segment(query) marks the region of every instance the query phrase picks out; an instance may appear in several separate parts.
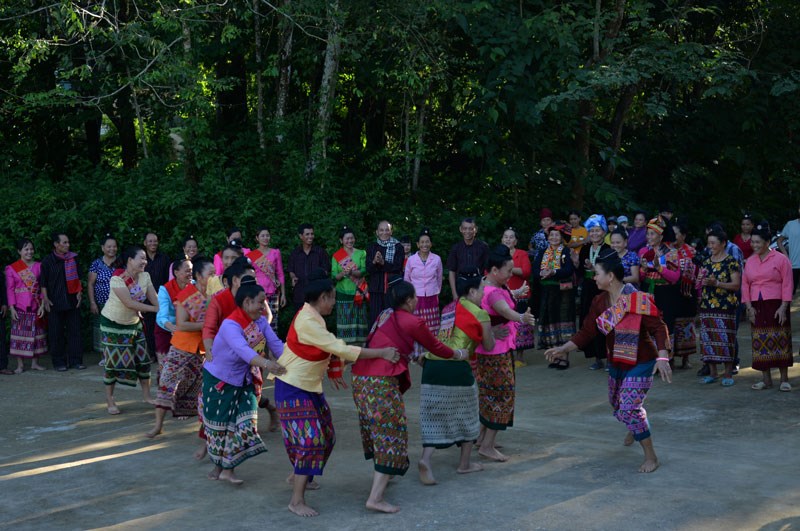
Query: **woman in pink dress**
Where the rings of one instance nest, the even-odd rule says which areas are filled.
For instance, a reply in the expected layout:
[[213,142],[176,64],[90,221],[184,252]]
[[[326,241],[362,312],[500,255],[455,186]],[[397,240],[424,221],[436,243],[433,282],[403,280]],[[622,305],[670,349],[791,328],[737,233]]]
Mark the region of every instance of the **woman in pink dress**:
[[524,314],[516,312],[515,305],[507,284],[512,275],[514,264],[509,248],[502,244],[497,246],[490,252],[487,264],[484,293],[481,306],[489,315],[493,326],[507,331],[505,337],[501,330],[497,336],[494,349],[486,350],[480,345],[476,348],[477,360],[475,372],[479,390],[479,406],[481,430],[478,442],[480,455],[496,461],[507,461],[508,457],[498,451],[495,447],[495,440],[498,431],[504,430],[513,425],[515,394],[515,379],[512,353],[515,348],[517,328],[519,324],[535,325],[535,320],[528,308]]
[[285,279],[280,249],[270,248],[271,235],[270,230],[265,226],[261,226],[256,233],[257,248],[246,254],[255,269],[257,283],[264,289],[272,315],[270,326],[277,335],[279,321],[278,316],[279,310],[286,305]]
[[17,358],[17,367],[14,372],[18,374],[24,371],[23,359],[31,359],[31,370],[46,370],[38,362],[37,358],[47,353],[46,331],[42,322],[40,308],[41,296],[39,287],[40,263],[34,261],[34,246],[30,239],[23,238],[18,241],[16,246],[20,259],[5,268],[6,291],[12,323],[11,330],[10,355]]

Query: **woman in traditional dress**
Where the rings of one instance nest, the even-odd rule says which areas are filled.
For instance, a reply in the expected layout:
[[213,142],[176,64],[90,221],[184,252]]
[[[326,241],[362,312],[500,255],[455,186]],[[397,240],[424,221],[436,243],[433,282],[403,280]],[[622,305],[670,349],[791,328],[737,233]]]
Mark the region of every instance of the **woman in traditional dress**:
[[763,221],[756,225],[750,240],[754,252],[745,264],[742,287],[742,301],[746,306],[746,313],[751,325],[752,335],[753,369],[762,371],[762,381],[750,386],[755,390],[767,389],[772,387],[771,369],[778,368],[781,380],[780,391],[791,392],[791,386],[788,380],[788,368],[793,365],[790,314],[793,286],[791,262],[785,255],[769,248],[771,233],[768,223]]
[[270,324],[276,334],[278,333],[279,317],[279,310],[286,305],[285,279],[280,249],[270,247],[271,235],[269,228],[263,226],[258,229],[256,236],[258,247],[246,255],[252,263],[255,269],[257,282],[264,288],[272,315]]
[[[508,227],[503,233],[501,243],[509,247],[514,265],[511,278],[508,282],[508,287],[512,293],[516,310],[524,312],[528,308],[530,291],[528,281],[531,276],[532,268],[530,259],[527,252],[517,249],[518,238],[516,230],[512,227]],[[535,333],[534,328],[520,323],[518,328],[514,354],[515,368],[525,367],[524,350],[535,347]]]
[[668,334],[652,296],[647,293],[638,291],[632,284],[623,284],[624,268],[614,254],[595,265],[595,281],[602,291],[593,300],[590,311],[580,331],[565,345],[547,350],[545,354],[548,360],[564,359],[569,352],[586,345],[596,336],[603,336],[610,360],[608,381],[610,402],[616,418],[625,425],[628,430],[624,443],[627,447],[637,440],[644,450],[644,461],[638,471],[646,473],[653,472],[659,465],[653,445],[646,413],[643,404],[656,372],[660,372],[662,380],[671,382],[671,370],[669,365]]
[[745,262],[753,253],[753,249],[750,242],[754,225],[752,214],[744,214],[742,217],[740,226],[741,232],[734,237],[732,241],[742,252]]
[[[318,512],[306,504],[305,493],[307,486],[315,476],[321,476],[335,442],[335,434],[330,409],[323,393],[322,382],[325,371],[336,389],[345,388],[341,360],[354,361],[360,358],[382,358],[393,364],[400,358],[395,348],[364,348],[347,344],[326,330],[324,317],[332,313],[336,300],[334,284],[325,270],[319,269],[311,273],[305,292],[305,304],[292,320],[283,354],[277,360],[287,371],[277,377],[275,383],[275,394],[285,447],[294,470],[293,491],[288,510],[300,516],[316,516]],[[379,510],[383,500],[376,504],[367,508]]]
[[7,300],[12,321],[10,336],[10,355],[17,358],[16,375],[24,371],[23,359],[31,359],[31,370],[47,370],[38,363],[38,358],[47,352],[47,333],[39,315],[41,306],[41,297],[39,285],[40,263],[34,260],[34,246],[31,240],[22,237],[15,245],[20,259],[5,268],[5,281]]
[[[199,254],[199,246],[195,236],[190,234],[183,239],[181,257],[191,261]],[[170,264],[169,273],[169,280],[173,280],[175,273],[173,267],[175,263]]]
[[[247,260],[244,256],[246,249],[243,249],[241,241],[237,240],[232,240],[226,245],[220,253],[223,268],[223,272],[238,259]],[[214,295],[218,292],[224,289],[222,274],[216,273],[209,280],[207,289],[210,296]],[[270,322],[272,321],[272,315],[271,310],[268,305],[267,310],[267,317]],[[215,273],[216,271],[216,263],[215,265]]]
[[739,292],[741,285],[741,274],[739,262],[726,252],[727,236],[723,231],[712,231],[707,236],[707,244],[712,254],[703,262],[697,280],[697,289],[700,293],[699,315],[700,319],[700,340],[703,363],[708,365],[710,374],[701,379],[701,383],[710,384],[718,380],[717,363],[723,363],[725,369],[721,383],[725,387],[734,385],[733,374],[737,326],[737,309],[739,305]]
[[[110,287],[109,283],[114,271],[121,266],[117,255],[118,249],[118,244],[115,238],[107,232],[100,242],[103,255],[92,262],[89,269],[87,287],[88,296],[92,315],[93,335],[93,350],[102,353],[103,349],[100,331],[100,313],[110,294]],[[104,366],[104,359],[99,363]]]
[[283,349],[283,344],[272,330],[263,314],[266,303],[266,297],[263,289],[252,276],[245,276],[242,281],[235,298],[237,307],[222,323],[213,343],[213,359],[205,363],[203,369],[203,415],[208,454],[215,466],[207,477],[213,480],[224,480],[234,484],[240,484],[244,481],[236,477],[235,468],[249,458],[267,450],[258,432],[257,425],[258,400],[255,394],[251,368],[266,369],[274,374],[282,374],[286,371],[273,359],[261,356],[267,349],[278,357]]
[[171,340],[171,346],[162,363],[155,403],[155,427],[145,435],[151,438],[161,433],[166,412],[171,411],[173,416],[182,420],[197,415],[198,396],[202,388],[202,366],[205,350],[202,340],[202,331],[209,298],[207,291],[207,281],[214,273],[213,262],[201,257],[196,257],[192,264],[194,283],[186,285],[177,295],[173,302],[175,307],[176,323]]
[[170,349],[172,336],[176,329],[176,318],[175,301],[179,293],[191,283],[193,271],[192,261],[184,257],[176,260],[169,266],[174,273],[174,277],[165,284],[159,287],[158,294],[159,309],[156,318],[156,327],[154,331],[156,350],[156,355],[160,368],[163,364],[165,357]]
[[388,307],[386,296],[390,276],[401,276],[403,272],[404,256],[403,245],[396,239],[392,237],[392,226],[387,220],[383,220],[378,223],[376,233],[377,239],[367,247],[366,266],[369,277],[368,281],[369,291],[369,324],[374,323],[380,313]]
[[[471,452],[480,430],[478,390],[470,365],[467,360],[444,359],[426,352],[422,376],[420,396],[420,425],[423,449],[422,456],[418,464],[421,483],[428,485],[435,484],[431,459],[435,449],[443,449],[457,444],[460,448],[460,459],[456,470],[459,475],[483,470],[481,464],[470,462]],[[466,350],[473,355],[476,345],[481,344],[485,350],[493,350],[495,341],[488,313],[480,308],[483,292],[482,278],[477,269],[473,274],[462,273],[457,279],[456,283],[459,300],[446,306],[442,315],[443,319],[438,338],[451,348]]]
[[619,227],[613,231],[610,237],[610,245],[612,249],[616,251],[624,269],[624,277],[623,282],[632,284],[638,288],[640,281],[639,271],[640,269],[640,261],[638,256],[635,252],[628,250],[628,235],[626,229]]
[[667,225],[662,218],[652,218],[647,225],[647,245],[639,250],[640,264],[640,273],[642,277],[642,289],[653,295],[659,309],[663,312],[662,317],[668,328],[670,335],[670,350],[674,344],[675,322],[681,301],[680,286],[681,273],[678,254],[676,250],[670,248],[664,241],[664,232]]
[[[439,299],[443,278],[443,267],[441,259],[437,254],[431,252],[432,242],[429,229],[425,228],[418,235],[417,245],[418,251],[408,258],[404,274],[404,280],[410,283],[414,286],[418,301],[414,314],[422,318],[426,325],[434,336],[438,333],[441,317],[439,303]],[[417,360],[426,352],[419,343],[415,343],[412,359]]]
[[[584,226],[588,232],[589,244],[581,247],[577,262],[573,262],[577,269],[578,281],[581,285],[579,316],[579,326],[583,327],[583,322],[589,312],[593,299],[600,292],[594,280],[594,265],[599,257],[613,253],[612,249],[604,241],[605,235],[608,229],[604,215],[594,214],[586,220]],[[586,358],[595,360],[589,367],[590,371],[604,369],[605,349],[602,337],[597,337],[583,349]]]
[[[569,250],[564,243],[563,225],[556,225],[547,228],[548,246],[534,265],[533,275],[538,278],[541,289],[539,316],[540,331],[539,336],[539,349],[545,349],[565,344],[575,333],[575,320],[576,314],[573,275],[574,269]],[[568,358],[555,360],[548,367],[559,370],[567,370],[570,365]]]
[[[391,282],[388,295],[390,307],[379,316],[370,333],[366,343],[372,348],[396,347],[400,354],[398,363],[389,363],[380,359],[359,359],[352,367],[352,380],[353,396],[359,416],[360,429],[365,458],[373,461],[374,469],[372,487],[367,503],[368,508],[382,512],[397,512],[400,508],[384,500],[385,489],[392,476],[404,475],[409,466],[407,424],[403,395],[411,384],[408,367],[414,343],[419,343],[428,351],[440,358],[464,360],[468,359],[468,350],[462,349],[454,350],[437,340],[425,325],[422,319],[414,314],[417,298],[413,285],[397,277]],[[428,470],[420,463],[420,477],[425,477]]]
[[116,270],[110,281],[110,295],[101,313],[101,330],[103,337],[105,368],[104,380],[108,414],[115,415],[121,413],[114,400],[114,389],[116,384],[135,386],[137,381],[141,384],[143,401],[153,404],[150,391],[150,359],[147,352],[145,338],[140,314],[144,312],[158,313],[158,298],[151,282],[149,274],[144,271],[147,261],[145,251],[136,245],[125,250],[122,256],[123,269]]
[[697,274],[694,260],[696,252],[693,246],[686,243],[689,234],[687,225],[682,222],[672,223],[674,239],[670,246],[676,251],[681,276],[679,282],[680,296],[675,321],[675,335],[673,347],[673,359],[681,358],[682,362],[678,369],[690,369],[689,357],[697,352],[697,337],[695,325],[698,301],[695,286]]
[[[243,239],[241,230],[237,227],[231,227],[226,233],[226,238],[227,240],[226,245],[233,243],[238,244],[242,249],[243,254],[246,256],[250,251],[250,249],[242,247]],[[224,249],[214,256],[215,275],[221,276],[223,274],[225,267],[222,254],[223,254]]]
[[480,307],[490,315],[492,324],[508,330],[508,335],[501,340],[496,341],[493,349],[484,349],[480,344],[476,349],[477,356],[476,377],[479,389],[479,403],[481,426],[481,432],[479,438],[479,454],[494,461],[507,461],[508,457],[499,452],[495,446],[497,432],[504,430],[513,425],[515,398],[515,379],[512,355],[516,340],[516,327],[521,323],[533,326],[536,322],[528,307],[524,314],[515,311],[513,299],[506,283],[512,277],[513,262],[510,252],[503,244],[497,246],[490,252],[487,267],[486,283]]
[[331,259],[331,275],[335,282],[336,292],[336,326],[337,336],[348,344],[362,344],[366,338],[368,328],[367,317],[367,295],[368,289],[365,277],[366,271],[366,251],[354,248],[356,240],[353,230],[345,225],[340,232],[340,242],[342,247],[334,253]]

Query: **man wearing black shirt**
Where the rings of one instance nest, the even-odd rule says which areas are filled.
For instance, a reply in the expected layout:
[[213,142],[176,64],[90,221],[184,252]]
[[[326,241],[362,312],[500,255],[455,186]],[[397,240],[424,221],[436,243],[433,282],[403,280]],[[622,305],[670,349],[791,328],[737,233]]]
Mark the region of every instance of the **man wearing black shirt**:
[[461,222],[459,229],[464,239],[452,247],[447,259],[446,267],[449,271],[448,276],[453,299],[457,301],[456,280],[459,272],[471,272],[477,269],[483,274],[488,260],[489,249],[486,243],[476,238],[478,229],[474,218],[464,218]]

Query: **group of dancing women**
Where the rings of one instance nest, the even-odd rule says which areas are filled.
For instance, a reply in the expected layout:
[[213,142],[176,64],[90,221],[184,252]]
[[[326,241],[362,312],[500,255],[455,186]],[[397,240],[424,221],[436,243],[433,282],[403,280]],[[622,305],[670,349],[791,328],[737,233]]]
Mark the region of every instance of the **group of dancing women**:
[[[300,243],[284,268],[280,251],[270,247],[270,229],[259,228],[253,251],[244,247],[239,229],[229,231],[226,246],[212,258],[203,257],[193,236],[185,239],[181,258],[166,263],[156,282],[148,271],[158,259],[157,241],[130,247],[117,257],[117,241],[109,234],[100,242],[104,254],[89,267],[88,295],[95,322],[95,346],[102,350],[107,413],[122,414],[114,396],[115,384],[141,386],[143,400],[156,406],[150,438],[163,434],[167,413],[178,419],[199,417],[197,460],[209,458],[214,466],[207,478],[241,485],[235,469],[246,460],[267,450],[256,425],[259,407],[270,414],[270,430],[280,430],[291,466],[289,510],[300,516],[318,515],[306,500],[307,490],[315,490],[336,442],[332,413],[322,388],[326,375],[335,390],[347,389],[344,366],[350,365],[350,382],[365,458],[373,463],[373,479],[365,507],[378,512],[396,513],[400,508],[384,498],[390,478],[406,473],[410,465],[404,395],[412,385],[410,364],[421,364],[420,400],[421,454],[417,467],[422,484],[437,485],[432,459],[435,450],[459,446],[457,474],[482,471],[472,452],[493,463],[508,461],[497,443],[498,433],[513,426],[516,370],[525,366],[524,351],[538,345],[554,370],[570,368],[569,353],[580,348],[593,362],[590,368],[608,371],[609,399],[615,416],[628,429],[624,444],[640,443],[645,456],[639,470],[650,473],[659,467],[643,403],[656,375],[670,383],[673,369],[688,368],[688,358],[696,350],[698,321],[702,360],[701,383],[732,387],[738,365],[737,326],[744,313],[753,330],[753,368],[763,372],[753,390],[772,388],[771,368],[780,370],[780,391],[789,391],[788,368],[792,363],[789,309],[793,291],[791,262],[770,246],[770,226],[745,216],[736,247],[719,224],[709,225],[702,245],[688,245],[688,230],[665,209],[652,220],[637,212],[630,228],[626,216],[608,219],[596,213],[583,222],[579,212],[571,212],[567,221],[557,221],[549,209],[541,209],[541,229],[532,236],[528,250],[517,249],[518,233],[510,226],[493,248],[477,238],[476,220],[466,217],[458,227],[462,237],[444,261],[434,253],[431,231],[421,230],[412,254],[410,238],[395,239],[389,221],[378,222],[374,239],[365,250],[357,249],[354,230],[344,226],[339,233],[341,246],[331,257],[314,243],[313,225],[298,227]],[[19,243],[20,260],[6,268],[7,291],[13,314],[11,355],[32,359],[32,369],[42,368],[35,359],[47,350],[40,321],[52,302],[40,290],[32,242]],[[291,303],[295,308],[285,340],[278,337],[278,314]],[[54,252],[64,262],[68,292],[74,277],[74,254]],[[155,360],[148,353],[144,314],[152,316]],[[447,305],[439,299],[446,267],[453,297]],[[151,362],[158,366],[155,398],[150,391]],[[336,314],[336,334],[328,330],[325,318]],[[268,397],[265,381],[274,381],[274,399]],[[288,301],[285,268],[293,295]]]

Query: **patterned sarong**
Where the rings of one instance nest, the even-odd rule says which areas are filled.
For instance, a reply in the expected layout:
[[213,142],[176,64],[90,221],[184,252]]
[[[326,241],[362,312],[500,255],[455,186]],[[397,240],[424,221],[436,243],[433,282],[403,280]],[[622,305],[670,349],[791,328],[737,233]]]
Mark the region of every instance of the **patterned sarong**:
[[135,386],[138,380],[150,380],[150,360],[146,347],[146,343],[141,322],[131,325],[121,325],[101,316],[101,329],[105,363],[104,384],[111,385],[116,383],[124,385]]
[[216,378],[207,371],[203,369],[203,415],[208,454],[214,464],[224,469],[232,469],[250,458],[267,451],[257,429],[257,404],[252,385],[241,387],[230,385]]
[[353,375],[352,382],[353,396],[358,412],[361,436],[365,459],[373,459],[375,472],[393,475],[404,475],[409,468],[407,426],[404,403],[399,387],[398,378],[381,376],[361,376]]
[[787,319],[783,326],[779,325],[778,320],[773,316],[781,304],[781,300],[760,300],[751,302],[756,311],[756,317],[755,322],[752,326],[752,348],[753,356],[752,369],[757,370],[768,370],[772,368],[789,367],[793,366],[791,328],[790,319]]
[[[700,310],[700,339],[702,358],[703,363],[733,363],[735,356],[735,350],[737,326],[735,310],[729,312]],[[676,321],[676,329],[678,324]]]
[[423,371],[420,395],[420,425],[424,447],[446,448],[455,444],[460,445],[466,442],[474,442],[477,438],[480,430],[478,391],[471,369],[467,361],[460,362],[426,359]]
[[574,289],[561,290],[559,285],[554,282],[550,284],[543,282],[541,288],[539,315],[540,332],[539,337],[539,349],[544,349],[561,346],[570,340],[576,332],[575,323],[576,311]]
[[363,304],[358,305],[354,303],[354,296],[342,293],[338,291],[336,293],[336,336],[349,344],[363,344],[366,339],[368,330],[367,315],[367,305]]
[[172,411],[174,416],[193,416],[198,414],[198,395],[202,388],[202,356],[196,353],[191,353],[178,349],[173,346],[163,358],[155,404],[158,407]]
[[511,353],[495,355],[478,355],[475,375],[479,391],[479,402],[480,422],[489,429],[502,430],[513,426],[513,422],[515,399],[515,378],[513,362]]
[[276,378],[275,383],[275,395],[276,405],[280,420],[284,444],[295,474],[303,476],[321,476],[335,444],[335,433],[332,421],[331,411],[322,393],[310,393]]
[[[441,319],[439,307],[439,300],[438,295],[424,297],[418,297],[418,303],[413,314],[422,318],[427,326],[435,337],[438,332],[441,323]],[[424,355],[426,351],[420,344],[415,342],[411,357],[415,360]]]
[[643,404],[647,394],[652,385],[653,379],[652,374],[655,364],[655,360],[641,363],[629,369],[621,369],[614,365],[610,365],[608,382],[609,392],[609,401],[614,411],[613,414],[620,422],[624,423],[637,442],[650,437],[649,422]]
[[10,355],[22,358],[35,358],[43,355],[47,353],[47,334],[45,329],[40,320],[36,318],[36,313],[23,311],[17,309],[17,321],[12,320],[10,336]]
[[697,340],[695,322],[695,317],[678,317],[675,319],[674,332],[674,357],[687,357],[696,353],[697,349]]

